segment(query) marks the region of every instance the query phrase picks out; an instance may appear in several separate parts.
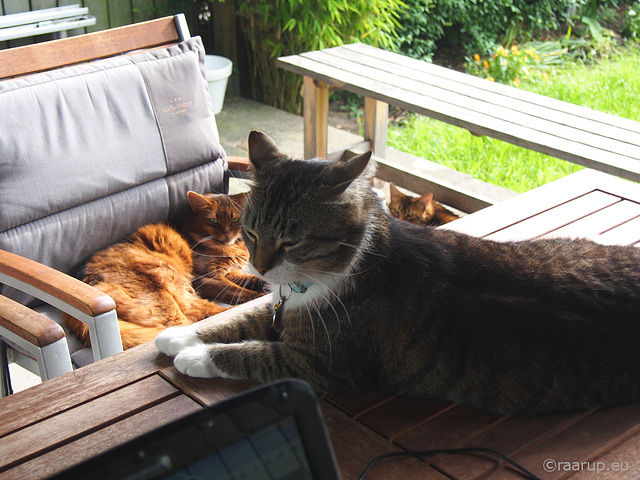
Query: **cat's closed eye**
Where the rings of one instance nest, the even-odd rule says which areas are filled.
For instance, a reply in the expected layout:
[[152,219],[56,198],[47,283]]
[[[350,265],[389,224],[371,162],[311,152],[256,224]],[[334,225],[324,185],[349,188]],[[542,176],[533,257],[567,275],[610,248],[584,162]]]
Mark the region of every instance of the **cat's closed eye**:
[[287,252],[294,248],[300,242],[294,241],[286,241],[281,243],[279,247],[282,251]]
[[258,238],[258,234],[253,231],[248,229],[245,229],[245,233],[251,242],[256,243]]
[[289,251],[301,242],[291,239],[287,239],[279,238],[276,243],[276,248],[280,251],[285,253]]

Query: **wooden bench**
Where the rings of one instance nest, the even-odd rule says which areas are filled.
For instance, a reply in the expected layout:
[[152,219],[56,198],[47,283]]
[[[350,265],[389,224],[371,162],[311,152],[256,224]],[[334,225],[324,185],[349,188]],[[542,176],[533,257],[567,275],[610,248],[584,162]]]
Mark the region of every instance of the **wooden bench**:
[[[364,95],[364,136],[367,143],[359,148],[372,148],[379,161],[378,178],[395,182],[410,175],[410,171],[384,159],[387,140],[387,121],[389,104],[464,128],[476,135],[489,136],[587,167],[640,182],[640,123],[546,97],[362,44],[353,44],[279,58],[277,64],[281,68],[304,76],[304,132],[306,158],[332,156],[327,150],[327,129],[329,88],[338,88]],[[426,185],[438,189],[437,181],[425,180]]]
[[0,16],[0,41],[11,40],[21,38],[53,33],[55,38],[65,38],[68,30],[96,25],[96,18],[88,14],[88,8],[77,5],[71,5],[37,10]]

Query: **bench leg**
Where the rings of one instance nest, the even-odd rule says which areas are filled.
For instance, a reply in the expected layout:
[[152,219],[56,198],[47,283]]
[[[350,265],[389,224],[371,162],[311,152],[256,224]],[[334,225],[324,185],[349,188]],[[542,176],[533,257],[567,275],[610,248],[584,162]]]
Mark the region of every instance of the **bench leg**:
[[384,158],[386,153],[388,117],[388,104],[371,98],[365,97],[364,118],[364,132],[365,140],[369,142],[374,155]]
[[305,76],[303,86],[303,106],[304,128],[304,158],[308,159],[316,157],[327,158],[328,142],[328,122],[329,100],[329,88],[324,82],[314,81],[313,78]]

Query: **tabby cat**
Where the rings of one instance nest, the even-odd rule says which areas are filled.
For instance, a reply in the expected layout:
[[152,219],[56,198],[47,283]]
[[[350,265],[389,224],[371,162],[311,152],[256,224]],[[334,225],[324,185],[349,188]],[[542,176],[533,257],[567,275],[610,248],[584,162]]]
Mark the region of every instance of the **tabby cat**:
[[425,226],[440,226],[460,218],[458,216],[443,206],[433,200],[433,193],[429,193],[419,197],[415,197],[404,194],[392,183],[390,183],[390,201],[388,205],[389,213],[396,218],[418,225]]
[[[85,267],[84,281],[112,297],[115,302],[123,348],[127,349],[152,340],[167,327],[190,324],[226,310],[215,303],[199,297],[191,285],[193,268],[192,253],[187,241],[173,228],[164,224],[152,224],[141,227],[125,241],[111,246],[93,255]],[[90,344],[88,326],[72,317],[64,316],[65,321],[86,347]]]
[[286,377],[307,379],[318,392],[331,394],[380,390],[453,401],[500,413],[537,413],[640,401],[640,248],[600,245],[587,240],[553,239],[498,243],[442,229],[426,229],[401,222],[387,215],[369,186],[373,171],[368,152],[344,162],[290,160],[264,133],[252,132],[248,138],[255,183],[241,218],[252,270],[271,284],[277,308],[269,304],[235,316],[231,320],[169,329],[159,335],[155,343],[164,354],[175,355],[174,365],[190,376],[247,379],[264,382]]
[[242,270],[247,266],[249,255],[242,238],[240,216],[247,197],[246,193],[232,195],[214,194],[203,195],[190,191],[187,195],[192,210],[183,220],[183,233],[190,243],[193,251],[194,272],[195,278],[193,283],[199,295],[217,301],[233,304],[242,303],[264,295],[265,281]]

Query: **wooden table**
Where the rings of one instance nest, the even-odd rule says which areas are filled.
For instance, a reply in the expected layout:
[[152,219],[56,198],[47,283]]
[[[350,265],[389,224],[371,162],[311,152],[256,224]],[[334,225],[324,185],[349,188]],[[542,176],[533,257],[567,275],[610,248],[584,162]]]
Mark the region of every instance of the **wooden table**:
[[327,130],[329,87],[344,89],[364,96],[364,136],[377,157],[384,157],[387,141],[388,104],[392,105],[467,129],[475,134],[488,136],[601,171],[640,182],[640,123],[476,77],[402,55],[357,43],[277,58],[278,67],[303,76],[303,107],[305,130],[305,158],[327,157]]
[[[592,411],[530,417],[494,415],[452,404],[378,394],[322,399],[323,412],[344,480],[357,478],[372,458],[382,453],[405,449],[420,450],[473,446],[490,448],[510,457],[543,478],[637,478],[640,474],[640,404]],[[192,379],[177,373],[170,359],[157,352],[151,343],[127,351],[0,400],[0,479],[39,479],[146,431],[245,389],[253,384],[241,381]],[[640,240],[640,186],[591,171],[583,171],[452,223],[448,228],[497,239],[510,239],[549,235],[585,235],[605,243],[639,244]],[[502,462],[485,455],[430,456],[423,461],[413,458],[386,459],[373,469],[366,479],[437,479],[522,478]]]

